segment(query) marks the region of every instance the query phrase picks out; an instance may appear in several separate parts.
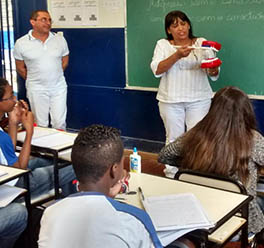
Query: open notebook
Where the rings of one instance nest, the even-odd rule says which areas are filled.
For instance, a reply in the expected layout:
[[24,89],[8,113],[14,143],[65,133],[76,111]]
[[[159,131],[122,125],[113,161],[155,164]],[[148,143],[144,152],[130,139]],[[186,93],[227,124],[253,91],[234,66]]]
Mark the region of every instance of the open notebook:
[[174,240],[182,236],[187,233],[197,229],[209,229],[215,225],[210,221],[201,204],[197,198],[191,193],[185,193],[183,194],[176,194],[172,195],[160,196],[147,197],[142,199],[142,203],[145,209],[150,216],[153,222],[155,228],[161,241],[164,246],[169,244]]

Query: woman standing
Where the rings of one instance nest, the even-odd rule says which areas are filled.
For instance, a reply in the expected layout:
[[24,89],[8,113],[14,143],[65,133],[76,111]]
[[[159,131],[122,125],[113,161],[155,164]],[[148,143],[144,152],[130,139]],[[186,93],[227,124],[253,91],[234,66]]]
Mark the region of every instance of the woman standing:
[[171,11],[165,18],[165,31],[168,39],[162,39],[157,42],[151,64],[151,68],[155,76],[161,78],[157,96],[159,103],[159,111],[165,127],[166,133],[166,144],[172,142],[178,137],[184,133],[186,129],[189,130],[207,114],[210,106],[212,94],[212,90],[209,83],[208,74],[214,80],[218,78],[219,70],[217,67],[206,70],[201,68],[201,61],[207,58],[214,57],[213,51],[189,48],[189,46],[201,47],[205,38],[196,38],[192,32],[192,26],[190,21],[186,14],[180,11]]

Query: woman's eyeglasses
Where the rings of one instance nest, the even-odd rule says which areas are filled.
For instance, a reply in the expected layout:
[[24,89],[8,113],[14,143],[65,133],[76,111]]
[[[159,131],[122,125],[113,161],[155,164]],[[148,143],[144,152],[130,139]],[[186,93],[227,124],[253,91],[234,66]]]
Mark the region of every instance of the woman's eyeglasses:
[[7,98],[0,99],[0,102],[11,100],[13,100],[15,97],[15,95],[13,95]]

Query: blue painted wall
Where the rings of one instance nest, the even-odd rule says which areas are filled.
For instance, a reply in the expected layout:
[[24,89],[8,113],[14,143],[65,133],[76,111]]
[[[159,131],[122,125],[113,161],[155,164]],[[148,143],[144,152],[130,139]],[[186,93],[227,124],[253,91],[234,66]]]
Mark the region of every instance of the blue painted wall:
[[[16,40],[27,33],[31,27],[29,20],[31,14],[34,10],[39,9],[47,9],[47,4],[46,0],[28,0],[24,1],[18,0],[11,0],[12,2],[13,7],[14,25],[14,39]],[[22,78],[18,76],[18,98],[26,99],[25,83],[23,79]]]
[[[157,103],[155,99],[155,93],[142,91],[129,90],[125,90],[125,44],[124,29],[120,28],[113,28],[111,29],[62,29],[54,31],[63,31],[70,50],[70,62],[65,74],[68,85],[68,107],[67,124],[69,128],[78,129],[93,123],[100,123],[117,127],[121,129],[122,135],[135,138],[162,141],[165,139],[164,129],[158,111]],[[46,1],[34,0],[28,0],[25,4],[18,0],[13,0],[15,15],[15,39],[16,39],[27,33],[30,28],[29,19],[30,13],[35,9],[47,9]],[[24,81],[19,77],[19,98],[26,98]]]
[[[156,141],[165,141],[165,134],[163,125],[159,115],[157,103],[155,97],[156,93],[144,91],[128,90],[124,89],[125,85],[125,54],[124,29],[64,29],[54,31],[63,31],[69,46],[70,52],[70,64],[65,74],[68,85],[68,110],[67,123],[69,128],[78,129],[93,123],[100,123],[117,127],[121,129],[122,135],[138,139],[144,139]],[[29,17],[30,13],[35,9],[47,9],[46,0],[29,0],[25,1],[17,0],[13,0],[15,7],[15,38],[22,36],[30,30]],[[264,105],[264,101],[258,100],[253,101],[260,130],[264,133],[264,119],[263,115]],[[19,97],[25,98],[25,89],[23,80],[19,79]]]

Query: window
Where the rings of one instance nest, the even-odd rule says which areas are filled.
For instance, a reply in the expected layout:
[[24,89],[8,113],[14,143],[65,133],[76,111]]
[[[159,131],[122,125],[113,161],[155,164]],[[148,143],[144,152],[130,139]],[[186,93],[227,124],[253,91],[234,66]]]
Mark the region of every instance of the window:
[[2,69],[1,73],[4,78],[6,78],[13,87],[14,92],[17,92],[17,75],[15,67],[15,60],[13,56],[14,40],[13,17],[12,3],[11,0],[0,0],[0,26],[1,34],[0,41],[1,47]]

